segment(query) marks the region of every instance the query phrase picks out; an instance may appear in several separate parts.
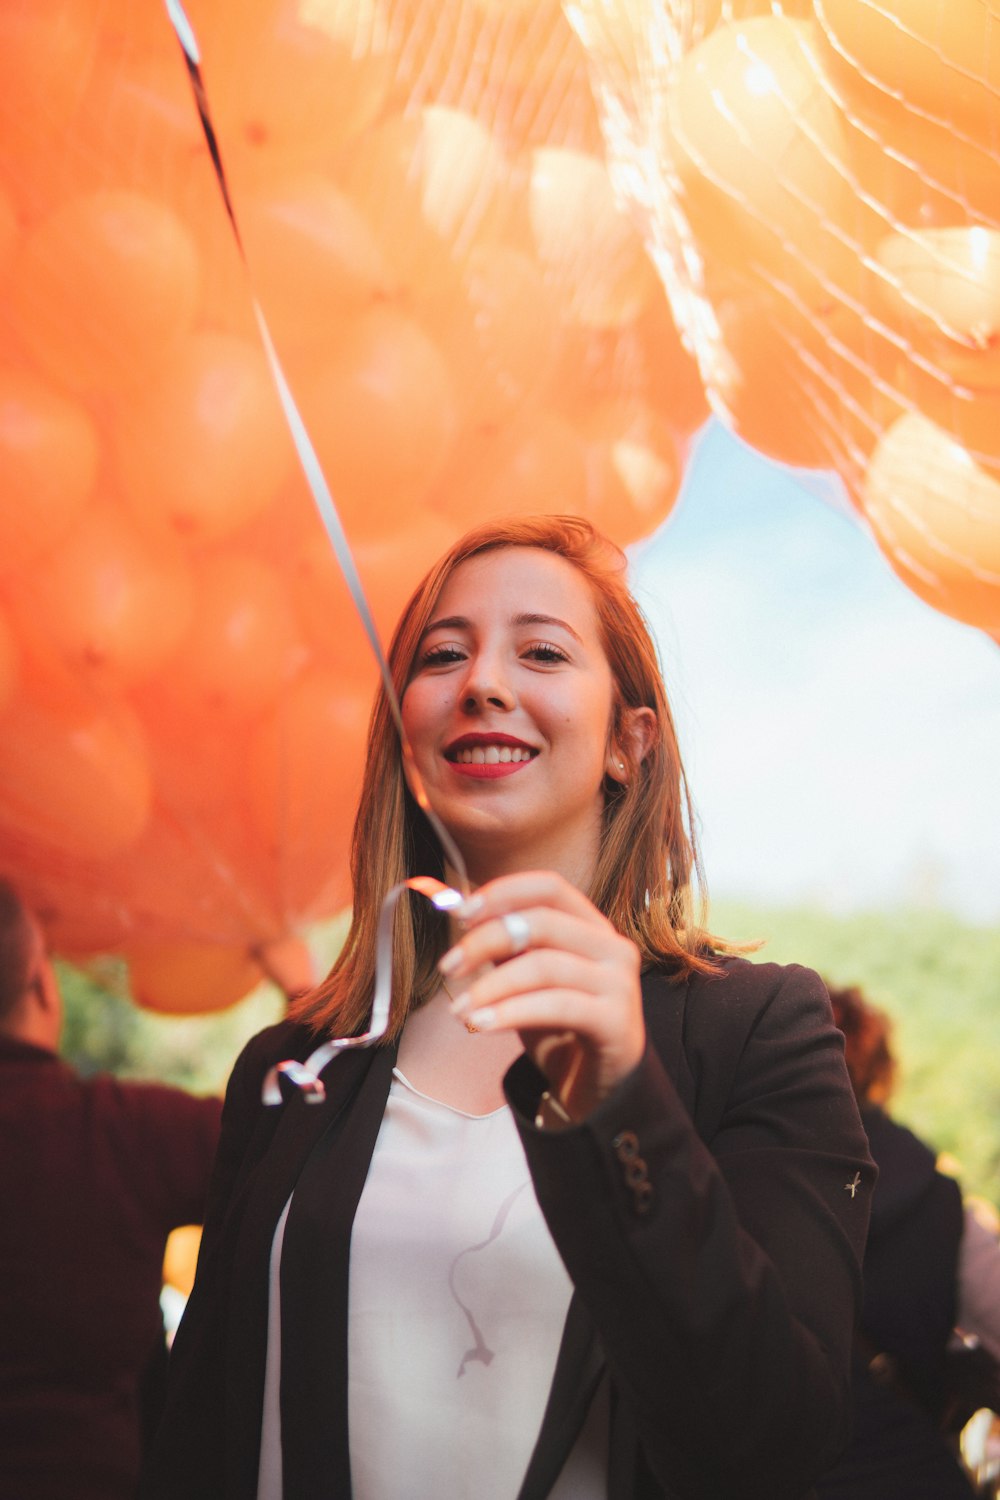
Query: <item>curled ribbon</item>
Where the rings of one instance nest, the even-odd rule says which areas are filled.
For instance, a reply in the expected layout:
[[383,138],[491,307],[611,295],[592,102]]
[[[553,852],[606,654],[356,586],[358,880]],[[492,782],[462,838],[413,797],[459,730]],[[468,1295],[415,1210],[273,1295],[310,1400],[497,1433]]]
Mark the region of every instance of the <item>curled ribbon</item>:
[[265,353],[303,473],[380,670],[389,706],[395,721],[413,795],[429,821],[459,881],[459,892],[429,877],[416,876],[392,888],[383,902],[377,937],[376,984],[370,1028],[364,1035],[327,1041],[303,1063],[288,1059],[270,1070],[264,1083],[263,1102],[272,1105],[283,1102],[278,1080],[283,1076],[298,1087],[310,1103],[322,1102],[326,1094],[318,1074],[341,1049],[373,1045],[386,1032],[391,998],[391,951],[392,921],[397,901],[405,888],[426,895],[440,911],[454,908],[470,893],[467,871],[459,849],[431,805],[404,727],[401,708],[345,531],[311,439],[293,397],[260,304],[254,294],[250,272],[231,197],[201,71],[198,41],[180,0],[165,0],[167,14],[181,47],[194,98],[224,204],[247,277],[252,308]]
[[369,1030],[361,1035],[327,1040],[316,1049],[302,1062],[292,1059],[275,1064],[266,1074],[262,1091],[262,1102],[266,1105],[280,1105],[283,1101],[279,1080],[284,1076],[299,1089],[308,1103],[317,1105],[325,1100],[325,1088],[319,1075],[331,1060],[342,1051],[375,1045],[384,1034],[388,1024],[391,1004],[393,922],[397,903],[404,891],[411,890],[426,896],[439,911],[450,911],[461,905],[464,898],[460,892],[431,877],[418,875],[393,886],[383,901],[377,931],[375,989]]

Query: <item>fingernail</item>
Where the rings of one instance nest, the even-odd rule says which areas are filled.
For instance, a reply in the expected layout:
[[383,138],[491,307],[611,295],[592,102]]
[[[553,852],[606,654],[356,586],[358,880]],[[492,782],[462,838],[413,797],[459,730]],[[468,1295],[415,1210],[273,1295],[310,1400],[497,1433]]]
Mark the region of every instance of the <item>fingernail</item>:
[[460,949],[456,947],[446,952],[438,962],[438,968],[441,973],[446,975],[454,972],[461,964],[463,955]]
[[480,1031],[492,1030],[496,1023],[496,1014],[494,1010],[488,1007],[474,1011],[469,1018]]
[[455,908],[455,914],[461,920],[470,920],[481,913],[485,904],[484,900],[479,894],[474,894]]

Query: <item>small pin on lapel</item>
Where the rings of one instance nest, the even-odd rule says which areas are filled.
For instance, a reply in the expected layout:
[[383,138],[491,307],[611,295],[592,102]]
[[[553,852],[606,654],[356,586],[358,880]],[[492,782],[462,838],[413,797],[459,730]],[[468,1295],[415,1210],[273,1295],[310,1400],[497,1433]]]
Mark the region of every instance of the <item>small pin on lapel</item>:
[[852,1200],[855,1198],[857,1191],[861,1184],[861,1175],[858,1170],[854,1175],[852,1181],[844,1185],[844,1190],[850,1193]]

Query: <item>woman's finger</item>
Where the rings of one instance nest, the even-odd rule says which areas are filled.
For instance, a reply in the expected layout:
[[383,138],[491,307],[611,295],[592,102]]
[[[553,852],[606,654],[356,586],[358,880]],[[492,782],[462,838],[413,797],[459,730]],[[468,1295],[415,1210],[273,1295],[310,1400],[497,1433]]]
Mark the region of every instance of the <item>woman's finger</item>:
[[514,1030],[541,1034],[553,1032],[567,1033],[587,1041],[596,1047],[617,1046],[621,1038],[621,1018],[615,1015],[605,999],[574,989],[554,988],[512,995],[487,1005],[476,1006],[465,1014],[480,1030]]
[[450,977],[470,973],[485,964],[503,964],[529,950],[549,948],[583,954],[596,960],[616,956],[621,940],[619,933],[596,912],[585,917],[541,906],[506,913],[499,917],[489,919],[464,934],[457,944],[444,955],[440,963],[441,972]]
[[584,894],[564,878],[550,871],[530,871],[497,878],[479,889],[455,913],[467,927],[473,928],[489,920],[531,907],[548,907],[582,917],[590,916],[605,920]]
[[574,954],[547,949],[526,953],[500,966],[481,973],[465,988],[453,996],[452,1012],[462,1016],[475,1009],[516,996],[558,988],[600,998],[607,1004],[621,998],[616,992],[625,988],[606,967]]

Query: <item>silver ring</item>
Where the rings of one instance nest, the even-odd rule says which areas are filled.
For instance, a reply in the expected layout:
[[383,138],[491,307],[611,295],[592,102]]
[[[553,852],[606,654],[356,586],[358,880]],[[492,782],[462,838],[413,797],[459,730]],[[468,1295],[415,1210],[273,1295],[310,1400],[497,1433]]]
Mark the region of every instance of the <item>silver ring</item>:
[[508,913],[500,919],[510,940],[510,957],[515,957],[527,949],[531,940],[531,929],[528,920],[519,913]]

